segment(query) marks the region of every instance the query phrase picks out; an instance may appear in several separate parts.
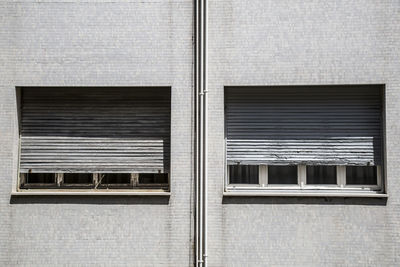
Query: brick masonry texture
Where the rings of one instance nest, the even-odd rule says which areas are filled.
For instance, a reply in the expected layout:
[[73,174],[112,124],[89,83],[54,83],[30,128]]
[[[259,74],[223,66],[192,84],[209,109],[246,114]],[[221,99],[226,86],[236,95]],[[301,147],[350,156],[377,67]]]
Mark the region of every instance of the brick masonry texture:
[[[9,266],[103,265],[110,266],[189,266],[193,263],[192,202],[193,165],[192,84],[192,1],[0,1],[0,123],[0,164],[0,266]],[[168,199],[132,197],[64,198],[60,197],[12,199],[10,205],[10,195],[13,181],[17,175],[18,140],[15,99],[15,86],[170,86],[172,91],[171,160],[172,196]]]
[[[88,1],[68,0],[56,1],[0,1],[0,266],[15,266],[99,265],[108,266],[193,266],[193,63],[193,0],[121,1]],[[400,57],[400,5],[399,1],[357,0],[353,1],[297,0],[209,0],[209,236],[209,266],[395,266],[400,259],[400,181],[397,174],[400,163]],[[224,85],[320,85],[324,84],[386,84],[386,107],[387,203],[368,199],[280,198],[251,198],[227,199],[222,197],[224,170]],[[34,197],[11,199],[10,194],[17,176],[18,152],[18,125],[15,100],[15,86],[158,86],[171,86],[172,94],[171,141],[171,197],[167,199],[140,197],[136,198],[116,197]]]
[[[398,117],[400,100],[399,75],[399,16],[400,6],[398,1],[307,1],[287,0],[279,1],[247,0],[215,1],[209,3],[209,57],[210,76],[209,80],[210,104],[210,171],[209,176],[210,202],[209,261],[214,266],[394,266],[399,260],[400,232],[399,207],[400,201],[398,172],[400,148],[399,143],[400,126]],[[224,168],[223,92],[226,85],[321,85],[326,84],[386,84],[387,181],[389,197],[386,204],[369,200],[338,199],[334,200],[294,198],[260,198],[222,199]]]

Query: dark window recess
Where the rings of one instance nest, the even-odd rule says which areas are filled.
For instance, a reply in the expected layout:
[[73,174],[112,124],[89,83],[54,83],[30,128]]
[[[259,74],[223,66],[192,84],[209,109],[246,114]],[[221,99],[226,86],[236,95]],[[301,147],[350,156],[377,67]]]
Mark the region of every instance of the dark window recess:
[[28,184],[53,184],[56,182],[55,175],[54,173],[27,173],[25,183]]
[[307,166],[307,184],[337,184],[336,173],[336,166]]
[[298,184],[297,175],[297,166],[279,166],[269,165],[268,168],[268,184]]
[[139,184],[167,184],[168,182],[168,173],[140,173],[139,176]]
[[258,184],[259,182],[259,166],[257,165],[229,165],[229,183],[232,184]]
[[[124,189],[137,187],[144,188],[148,187],[153,189],[156,188],[165,189],[169,183],[169,177],[168,173],[144,173],[140,174],[122,173],[101,173],[97,174],[89,173],[59,173],[61,174],[53,173],[20,173],[20,188],[27,189],[57,189],[55,188],[66,189],[76,188],[83,189],[104,189],[108,188],[117,189]],[[61,179],[58,181],[57,177]]]
[[90,173],[64,173],[64,177],[63,182],[65,184],[92,184],[93,182],[93,175]]
[[377,170],[375,166],[347,166],[346,169],[346,184],[353,185],[376,185],[377,183]]
[[100,174],[101,182],[101,184],[117,184],[115,185],[122,184],[130,184],[131,180],[131,174],[129,173],[106,173],[104,174]]

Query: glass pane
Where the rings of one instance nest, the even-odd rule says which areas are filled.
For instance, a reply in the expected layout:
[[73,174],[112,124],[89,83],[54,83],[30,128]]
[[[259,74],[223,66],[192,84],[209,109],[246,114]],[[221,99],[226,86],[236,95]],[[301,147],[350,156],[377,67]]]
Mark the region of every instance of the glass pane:
[[26,176],[26,183],[29,184],[50,184],[55,183],[55,174],[53,173],[27,173]]
[[129,173],[107,173],[103,174],[100,174],[101,182],[101,184],[130,184],[131,178],[131,174]]
[[64,173],[64,178],[63,180],[64,184],[91,184],[92,182],[92,174],[90,173]]
[[377,185],[377,171],[375,166],[347,166],[346,169],[346,184],[353,185]]
[[259,184],[259,166],[257,165],[229,165],[229,183],[232,184]]
[[268,168],[268,184],[298,184],[297,173],[297,166],[277,166],[269,165]]
[[140,173],[139,176],[139,184],[168,184],[168,173]]
[[307,184],[337,184],[336,170],[336,166],[307,166]]

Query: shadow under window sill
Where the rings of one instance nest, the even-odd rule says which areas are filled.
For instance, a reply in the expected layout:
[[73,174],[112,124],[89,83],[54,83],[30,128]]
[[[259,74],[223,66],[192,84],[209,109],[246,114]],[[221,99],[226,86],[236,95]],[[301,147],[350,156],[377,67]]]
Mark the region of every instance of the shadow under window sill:
[[111,191],[92,191],[84,190],[80,191],[76,190],[67,191],[47,190],[24,190],[20,191],[12,191],[10,199],[10,204],[116,204],[129,205],[133,204],[144,205],[168,205],[171,193],[164,191],[126,191],[128,190],[122,191],[115,190]]
[[331,192],[318,192],[302,191],[302,192],[293,190],[279,191],[278,190],[272,191],[256,191],[246,190],[236,191],[233,190],[229,191],[224,191],[222,202],[224,204],[305,204],[328,205],[373,205],[386,206],[387,204],[388,194],[380,192],[337,192],[339,191]]

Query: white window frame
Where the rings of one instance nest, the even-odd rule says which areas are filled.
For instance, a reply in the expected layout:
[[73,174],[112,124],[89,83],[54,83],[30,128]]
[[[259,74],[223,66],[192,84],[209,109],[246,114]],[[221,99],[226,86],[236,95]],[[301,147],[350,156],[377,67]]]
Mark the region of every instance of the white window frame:
[[299,195],[310,193],[312,195],[315,193],[326,193],[327,196],[330,193],[338,193],[343,195],[357,193],[370,193],[384,195],[382,167],[378,165],[376,169],[377,173],[377,185],[346,185],[346,165],[336,165],[336,184],[307,184],[306,181],[307,175],[306,170],[307,166],[313,166],[311,165],[301,165],[297,165],[297,184],[268,184],[268,165],[256,165],[259,169],[259,184],[229,184],[229,165],[226,165],[225,189],[225,193],[234,192],[247,192],[251,193],[266,192],[278,192],[283,194],[288,193],[299,193]]

